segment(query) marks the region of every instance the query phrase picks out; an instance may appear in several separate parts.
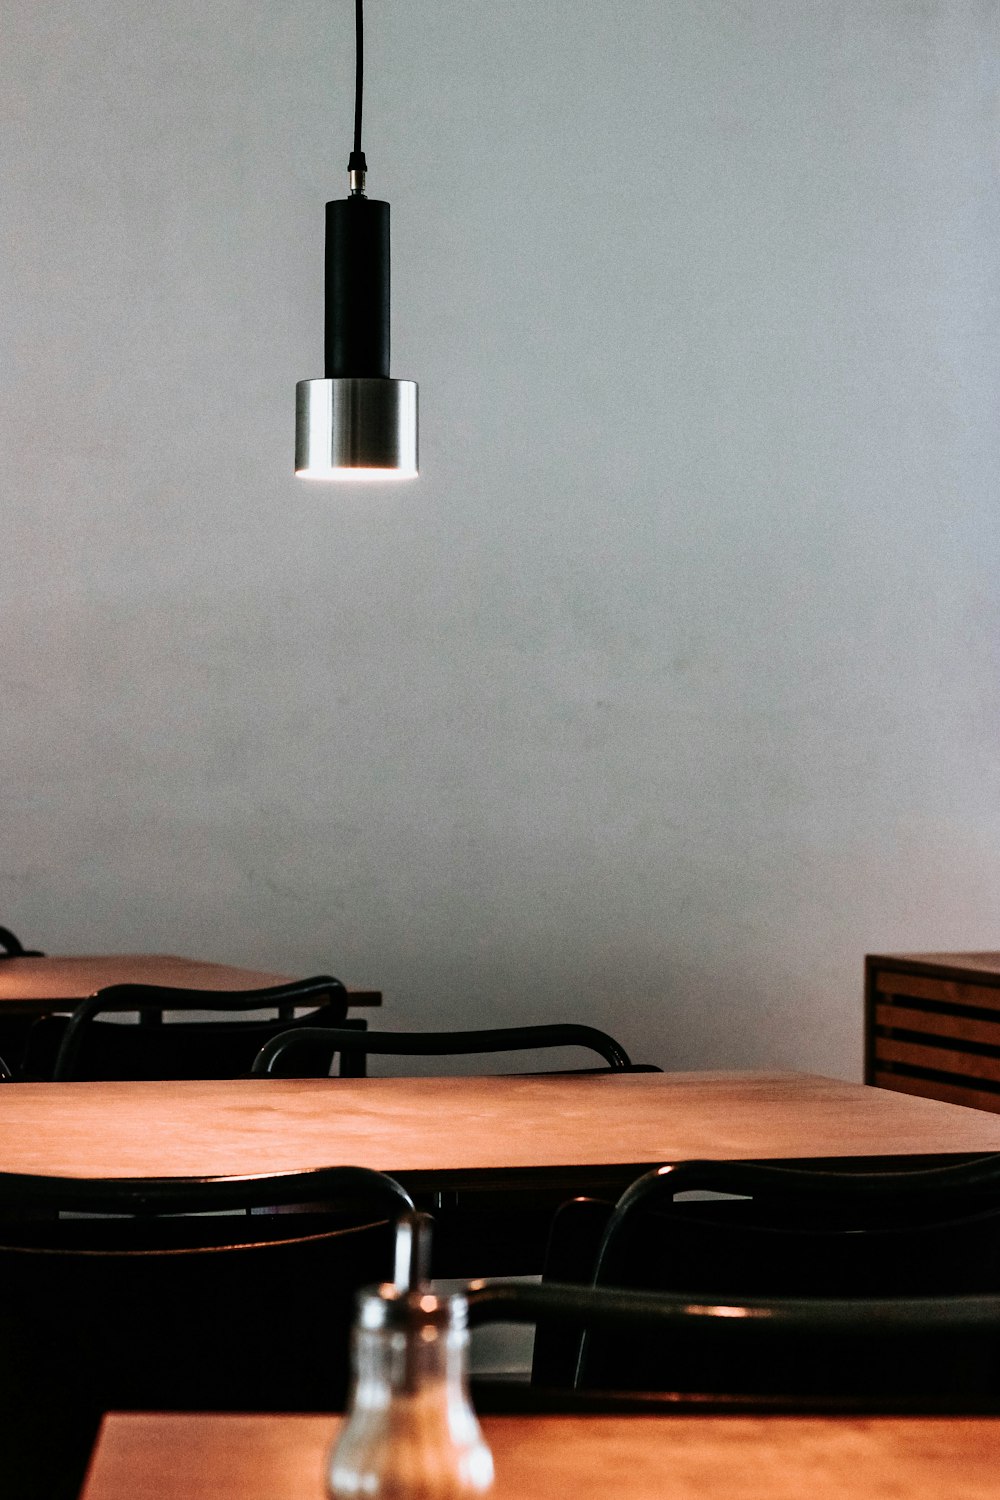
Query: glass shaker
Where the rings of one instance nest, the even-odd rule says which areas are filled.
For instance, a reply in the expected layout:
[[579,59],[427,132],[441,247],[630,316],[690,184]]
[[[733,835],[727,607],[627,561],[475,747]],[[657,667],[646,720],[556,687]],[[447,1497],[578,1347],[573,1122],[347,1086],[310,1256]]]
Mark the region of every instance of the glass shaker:
[[449,1500],[482,1494],[493,1485],[493,1462],[469,1398],[467,1382],[468,1327],[465,1298],[459,1296],[441,1297],[428,1290],[402,1291],[390,1284],[362,1291],[354,1337],[354,1380],[348,1413],[328,1459],[328,1492],[338,1500],[360,1497],[382,1500]]

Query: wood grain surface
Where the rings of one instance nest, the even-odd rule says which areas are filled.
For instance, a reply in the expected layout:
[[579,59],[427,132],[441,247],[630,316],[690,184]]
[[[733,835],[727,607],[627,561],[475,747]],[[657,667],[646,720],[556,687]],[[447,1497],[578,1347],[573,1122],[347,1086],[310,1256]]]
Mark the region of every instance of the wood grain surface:
[[681,1073],[577,1076],[404,1078],[16,1084],[0,1087],[0,1170],[105,1177],[216,1174],[299,1169],[340,1163],[367,1166],[412,1179],[474,1183],[504,1170],[634,1166],[686,1158],[852,1157],[1000,1151],[1000,1119],[986,1113],[861,1085],[792,1073]]
[[[199,961],[171,955],[117,955],[103,955],[0,959],[0,1014],[41,1014],[57,1008],[56,1002],[63,1002],[63,1008],[112,984],[137,983],[210,990],[236,990],[265,988],[289,982],[289,976]],[[376,990],[351,990],[351,1005],[373,1006],[381,1004],[381,993]]]
[[[760,1500],[862,1500],[996,1500],[1000,1495],[1000,1419],[636,1417],[514,1417],[485,1419],[483,1424],[496,1464],[495,1500]],[[321,1416],[167,1415],[113,1414],[105,1419],[82,1500],[324,1500],[323,1461],[338,1419]]]
[[995,984],[993,974],[985,974],[974,979],[970,975],[962,981],[942,976],[885,969],[873,971],[875,997],[889,997],[890,1001],[900,998],[913,998],[973,1007],[979,1009],[1000,1009],[1000,985]]

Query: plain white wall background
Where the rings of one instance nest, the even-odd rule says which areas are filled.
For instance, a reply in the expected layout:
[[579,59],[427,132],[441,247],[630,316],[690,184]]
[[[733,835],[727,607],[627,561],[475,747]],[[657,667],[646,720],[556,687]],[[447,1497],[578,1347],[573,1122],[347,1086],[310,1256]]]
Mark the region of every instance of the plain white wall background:
[[858,1075],[863,952],[1000,946],[998,322],[1000,11],[988,0],[368,0],[366,141],[371,191],[393,207],[393,373],[421,381],[422,479],[398,488],[307,486],[291,477],[294,381],[322,373],[322,203],[343,193],[352,119],[353,42],[351,1],[6,0],[2,24],[0,739],[3,796],[0,919],[49,951],[169,951],[383,985],[388,1025],[582,1018],[613,1029],[641,1057],[681,1066],[793,1065]]

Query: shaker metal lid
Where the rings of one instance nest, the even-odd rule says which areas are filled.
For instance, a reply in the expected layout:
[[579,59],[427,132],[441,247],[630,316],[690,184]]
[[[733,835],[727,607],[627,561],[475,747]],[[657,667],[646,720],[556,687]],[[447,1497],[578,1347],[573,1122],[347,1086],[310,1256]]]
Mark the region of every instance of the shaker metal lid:
[[390,1282],[363,1289],[358,1293],[358,1328],[366,1330],[387,1329],[411,1330],[430,1327],[458,1330],[467,1328],[467,1300],[462,1294],[441,1296],[433,1292],[428,1285],[409,1291],[402,1291]]

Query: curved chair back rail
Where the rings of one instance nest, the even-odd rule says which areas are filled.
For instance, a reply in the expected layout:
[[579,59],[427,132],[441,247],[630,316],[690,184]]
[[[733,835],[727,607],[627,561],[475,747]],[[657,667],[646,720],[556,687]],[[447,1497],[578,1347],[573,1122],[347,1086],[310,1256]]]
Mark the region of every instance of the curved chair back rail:
[[[941,1291],[1000,1288],[1000,1153],[941,1167],[864,1172],[843,1172],[746,1162],[690,1161],[664,1165],[642,1176],[624,1192],[607,1221],[594,1267],[593,1283],[620,1282],[622,1260],[630,1255],[622,1240],[632,1224],[637,1241],[643,1232],[642,1216],[658,1212],[665,1268],[669,1262],[670,1216],[683,1229],[678,1210],[691,1220],[712,1211],[674,1203],[678,1193],[698,1191],[749,1197],[752,1202],[745,1215],[747,1231],[765,1234],[764,1254],[777,1252],[781,1238],[788,1244],[798,1240],[800,1255],[839,1239],[845,1251],[871,1251],[872,1274],[900,1278],[905,1272],[907,1239],[912,1240],[912,1254],[926,1263],[930,1231],[941,1225],[945,1242],[959,1239],[964,1222],[979,1241],[979,1254],[993,1261],[991,1286],[941,1286]],[[742,1209],[717,1209],[721,1226],[728,1210],[733,1230],[739,1232]],[[974,1281],[977,1271],[967,1262],[965,1271]],[[740,1269],[734,1265],[734,1285],[739,1285]],[[819,1292],[839,1289],[818,1285]]]
[[[688,1161],[662,1166],[636,1179],[615,1204],[582,1197],[563,1203],[551,1221],[543,1275],[551,1281],[667,1293],[695,1285],[720,1297],[778,1295],[808,1297],[961,1295],[1000,1292],[1000,1156],[993,1155],[942,1167],[857,1172],[734,1161]],[[533,1368],[538,1379],[565,1382],[579,1355],[578,1340],[546,1325],[534,1341]],[[692,1193],[716,1195],[711,1202],[683,1196]]]
[[235,1212],[265,1205],[271,1207],[296,1206],[362,1197],[388,1215],[412,1212],[415,1206],[407,1190],[392,1177],[367,1168],[339,1166],[287,1172],[206,1177],[116,1179],[74,1178],[0,1172],[0,1240],[3,1235],[3,1217],[13,1211],[49,1215],[65,1212],[140,1216]]
[[6,957],[12,958],[17,957],[44,957],[43,953],[38,950],[28,950],[24,948],[20,941],[10,929],[0,926],[0,960]]
[[559,1322],[585,1322],[594,1327],[641,1327],[649,1322],[664,1330],[695,1326],[716,1327],[735,1321],[806,1335],[855,1330],[864,1325],[876,1327],[880,1335],[911,1331],[916,1327],[977,1331],[985,1329],[1000,1339],[1000,1294],[918,1298],[741,1298],[720,1300],[697,1292],[649,1292],[602,1287],[588,1288],[565,1284],[473,1280],[466,1289],[470,1325],[492,1322],[533,1323],[542,1317]]
[[683,1398],[761,1396],[780,1404],[844,1398],[871,1404],[918,1401],[938,1410],[969,1399],[1000,1410],[1000,1295],[932,1298],[821,1299],[749,1298],[718,1300],[696,1293],[663,1293],[502,1282],[471,1284],[468,1292],[471,1322],[504,1321],[574,1327],[584,1335],[580,1362],[569,1384],[575,1389],[669,1391]]
[[[103,1012],[133,1011],[141,1014],[161,1015],[166,1010],[241,1012],[301,1006],[329,1002],[332,1021],[343,1021],[347,1006],[347,991],[341,980],[322,975],[261,989],[237,991],[202,990],[139,984],[120,984],[106,987],[76,1004],[65,1026],[51,1072],[51,1081],[66,1081],[76,1078],[82,1052],[96,1017]],[[147,1032],[141,1038],[129,1037],[128,1041],[139,1047],[150,1048],[155,1045]],[[182,1023],[196,1041],[199,1027],[211,1023]],[[315,1015],[305,1018],[311,1029],[319,1029]],[[283,1032],[290,1025],[287,1020],[280,1024]],[[164,1029],[176,1033],[178,1028],[174,1025]],[[114,1040],[119,1044],[126,1040],[119,1035]],[[245,1062],[238,1072],[247,1071]]]
[[624,1048],[606,1033],[586,1025],[552,1024],[464,1031],[422,1032],[337,1031],[328,1028],[321,1032],[307,1028],[277,1036],[263,1047],[253,1063],[253,1073],[266,1075],[276,1072],[274,1064],[287,1051],[307,1042],[325,1042],[333,1051],[404,1056],[436,1056],[492,1053],[575,1046],[586,1048],[601,1056],[612,1071],[627,1071],[633,1067]]
[[967,1160],[930,1168],[922,1167],[864,1171],[834,1171],[817,1168],[744,1161],[691,1160],[665,1164],[639,1177],[620,1198],[615,1210],[625,1213],[636,1204],[695,1190],[831,1201],[884,1201],[888,1195],[913,1201],[942,1192],[962,1194],[990,1191],[1000,1195],[1000,1153],[992,1153]]

